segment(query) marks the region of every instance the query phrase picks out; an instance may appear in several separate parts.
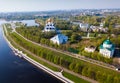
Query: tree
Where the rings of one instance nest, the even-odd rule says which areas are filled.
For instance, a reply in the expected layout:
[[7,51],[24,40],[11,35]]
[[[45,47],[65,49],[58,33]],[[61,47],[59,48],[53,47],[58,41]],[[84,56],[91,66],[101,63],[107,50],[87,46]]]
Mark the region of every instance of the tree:
[[88,69],[87,67],[84,67],[82,71],[82,75],[87,76],[88,76],[88,71],[87,73]]
[[73,25],[72,28],[72,30],[76,32],[77,31],[79,30],[79,26],[77,25]]
[[75,66],[75,64],[77,63],[73,62],[69,65],[69,69],[72,70],[74,70]]
[[77,34],[72,34],[71,39],[71,41],[75,41],[79,40],[79,35]]
[[116,29],[112,29],[111,32],[112,34],[119,35],[120,33],[120,28],[114,28]]
[[88,77],[93,78],[91,79],[96,79],[95,76],[96,78],[96,73],[90,68],[88,68]]

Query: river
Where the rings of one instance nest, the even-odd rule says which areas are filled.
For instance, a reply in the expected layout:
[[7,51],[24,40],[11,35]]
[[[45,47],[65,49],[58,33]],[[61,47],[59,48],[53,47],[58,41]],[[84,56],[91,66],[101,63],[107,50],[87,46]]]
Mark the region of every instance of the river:
[[39,24],[35,23],[35,20],[23,20],[19,21],[12,21],[15,22],[21,22],[27,24],[27,26],[39,26]]
[[[0,83],[61,83],[61,81],[60,81],[47,73],[40,69],[39,69],[25,60],[18,57],[14,55],[13,51],[12,51],[3,37],[2,33],[2,29],[0,26]],[[0,24],[6,22],[4,21],[0,21]]]

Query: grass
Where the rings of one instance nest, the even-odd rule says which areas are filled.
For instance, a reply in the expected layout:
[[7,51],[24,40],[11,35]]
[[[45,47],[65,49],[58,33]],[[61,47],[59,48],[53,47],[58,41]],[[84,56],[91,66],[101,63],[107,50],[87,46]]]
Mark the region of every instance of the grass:
[[64,76],[69,79],[70,79],[76,83],[89,83],[89,82],[78,77],[68,73],[67,72],[63,72],[63,76]]

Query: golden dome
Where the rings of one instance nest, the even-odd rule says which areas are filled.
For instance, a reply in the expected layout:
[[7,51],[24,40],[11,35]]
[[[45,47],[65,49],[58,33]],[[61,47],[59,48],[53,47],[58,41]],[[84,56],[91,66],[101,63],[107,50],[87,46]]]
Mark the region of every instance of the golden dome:
[[50,18],[46,21],[46,23],[50,22],[50,23],[54,21]]

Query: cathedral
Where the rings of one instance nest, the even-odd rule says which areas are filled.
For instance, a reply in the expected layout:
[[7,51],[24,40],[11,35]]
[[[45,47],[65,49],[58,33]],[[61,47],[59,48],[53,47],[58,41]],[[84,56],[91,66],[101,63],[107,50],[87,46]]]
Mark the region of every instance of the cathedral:
[[115,48],[114,44],[108,39],[104,41],[100,46],[100,51],[99,49],[100,54],[101,54],[105,57],[109,58],[113,57],[114,52]]

